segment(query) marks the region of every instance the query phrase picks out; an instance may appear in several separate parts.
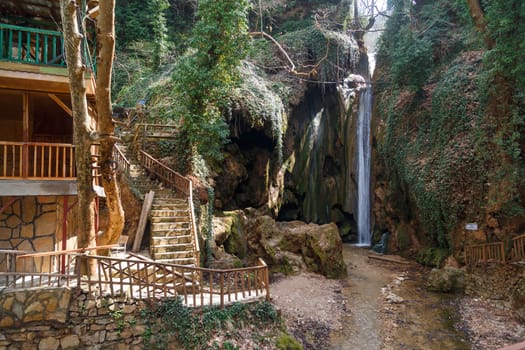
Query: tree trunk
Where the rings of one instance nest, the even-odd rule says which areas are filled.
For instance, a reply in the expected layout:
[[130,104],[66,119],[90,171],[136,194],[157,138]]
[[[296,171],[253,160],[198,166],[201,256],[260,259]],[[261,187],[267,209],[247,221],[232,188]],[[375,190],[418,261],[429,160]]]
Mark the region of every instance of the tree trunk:
[[111,93],[111,77],[115,46],[114,21],[115,0],[106,0],[99,3],[100,8],[97,20],[97,37],[98,47],[96,88],[96,103],[97,107],[100,136],[100,160],[102,184],[104,188],[109,211],[108,226],[106,231],[98,238],[101,245],[116,243],[124,227],[124,213],[120,198],[120,189],[117,181],[116,172],[116,165],[113,160],[113,150],[115,142],[114,131],[114,126],[112,118]]
[[485,13],[484,13],[479,0],[466,0],[468,5],[471,17],[478,32],[480,32],[483,37],[486,44],[489,49],[493,48],[494,42],[487,34],[486,29]]
[[[92,180],[91,165],[92,161],[91,152],[91,127],[86,96],[86,89],[84,77],[85,67],[82,62],[81,45],[82,36],[79,31],[77,4],[75,0],[60,0],[63,33],[64,37],[66,60],[68,70],[73,117],[75,156],[77,175],[77,186],[79,210],[77,240],[79,248],[91,247],[96,245],[94,194],[92,186]],[[92,274],[96,271],[94,265],[82,264],[81,270],[83,274]]]

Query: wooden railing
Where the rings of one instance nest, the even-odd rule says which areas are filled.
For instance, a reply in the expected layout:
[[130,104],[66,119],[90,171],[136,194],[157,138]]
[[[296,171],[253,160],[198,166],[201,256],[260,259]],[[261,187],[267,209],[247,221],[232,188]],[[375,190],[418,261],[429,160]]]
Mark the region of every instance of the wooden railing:
[[62,36],[60,32],[40,29],[22,27],[0,23],[0,60],[5,60],[33,64],[41,64],[65,67],[66,65],[63,54],[64,50],[64,45]]
[[27,252],[14,250],[0,250],[0,286],[4,288],[20,289],[36,287],[67,286],[78,285],[79,277],[79,271],[75,271],[79,254],[62,253],[60,252],[28,257],[30,258],[19,258],[31,253]]
[[506,260],[505,255],[504,242],[497,242],[495,243],[487,243],[469,246],[465,247],[465,263],[472,266],[479,263],[496,262],[501,263],[505,263]]
[[135,123],[135,133],[138,137],[145,138],[173,138],[177,136],[178,130],[178,126],[170,124],[162,124],[140,123]]
[[129,161],[124,154],[117,144],[114,145],[113,153],[113,157],[117,163],[119,168],[126,173],[129,174],[130,168],[130,163]]
[[[270,296],[268,266],[260,259],[258,266],[223,270],[202,268],[160,263],[147,259],[127,259],[67,252],[52,252],[27,254],[17,251],[0,251],[0,288],[20,289],[19,288],[60,286],[79,287],[93,293],[115,296],[125,294],[137,299],[154,299],[180,297],[187,306],[195,307],[217,305],[222,306],[234,302],[263,297],[269,300]],[[87,259],[96,264],[97,274],[90,276],[80,276],[80,259]]]
[[193,201],[193,196],[192,181],[176,172],[167,166],[163,164],[141,149],[138,153],[138,159],[142,166],[146,168],[150,172],[154,174],[168,187],[176,190],[187,196],[190,210],[193,238],[194,249],[196,256],[196,261],[200,261],[200,249],[197,231]]
[[187,178],[176,172],[153,157],[147,153],[142,150],[138,151],[138,159],[142,166],[143,166],[149,171],[157,176],[165,185],[182,193],[188,196],[191,194],[191,181]]
[[76,174],[75,167],[74,148],[72,144],[25,142],[6,142],[0,141],[0,178],[27,178],[50,179],[70,179],[75,178]]
[[516,237],[512,238],[511,243],[512,241],[511,256],[512,257],[510,257],[512,261],[524,260],[525,258],[525,234],[523,234]]
[[222,308],[226,304],[251,298],[264,297],[269,299],[269,281],[268,266],[261,260],[258,266],[225,270],[209,269],[161,263],[150,260],[125,259],[97,256],[86,256],[87,259],[96,259],[98,268],[98,276],[88,276],[82,282],[90,292],[100,292],[112,295],[126,294],[139,299],[155,299],[175,297],[181,297],[185,305],[194,307],[203,306],[220,305]]

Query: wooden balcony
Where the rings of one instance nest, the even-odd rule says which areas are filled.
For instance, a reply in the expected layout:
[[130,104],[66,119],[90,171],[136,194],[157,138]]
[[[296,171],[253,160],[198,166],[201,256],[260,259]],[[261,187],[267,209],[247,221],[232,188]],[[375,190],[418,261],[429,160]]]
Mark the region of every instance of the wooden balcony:
[[0,141],[0,193],[4,196],[37,195],[76,195],[76,178],[74,146],[70,144],[58,143],[30,142],[12,142]]
[[[46,30],[34,28],[23,27],[0,23],[0,88],[14,88],[20,90],[28,90],[52,93],[60,93],[69,92],[69,84],[68,75],[64,58],[64,41],[61,33],[57,31]],[[89,73],[95,71],[94,56],[87,47],[90,45],[85,45],[84,62],[88,70],[86,77],[87,95],[94,95],[94,82],[93,75]]]
[[17,142],[6,142],[0,141],[0,179],[25,179],[54,180],[73,179],[76,177],[74,160],[74,145],[57,143]]
[[10,61],[21,63],[36,64],[41,64],[60,67],[65,67],[64,54],[64,44],[61,32],[46,30],[22,27],[0,23],[0,59]]

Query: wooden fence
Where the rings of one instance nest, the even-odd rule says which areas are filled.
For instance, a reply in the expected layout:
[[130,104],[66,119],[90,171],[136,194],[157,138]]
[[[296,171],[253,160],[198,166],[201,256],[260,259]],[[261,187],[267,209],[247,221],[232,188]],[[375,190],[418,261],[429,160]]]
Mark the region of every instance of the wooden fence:
[[498,263],[505,263],[509,261],[513,262],[525,260],[525,234],[513,238],[505,244],[504,242],[486,243],[468,246],[465,247],[465,263],[472,266],[481,263],[497,262]]
[[504,244],[503,242],[498,242],[494,243],[487,243],[469,246],[465,247],[465,263],[472,266],[481,263],[495,262],[502,263],[506,263]]
[[[15,289],[19,288],[60,286],[79,287],[92,293],[115,296],[124,294],[137,299],[156,299],[180,297],[186,306],[195,307],[216,305],[222,307],[227,304],[251,299],[270,298],[268,266],[260,259],[258,266],[224,270],[193,267],[161,263],[141,257],[127,258],[109,257],[79,253],[79,249],[70,251],[26,254],[19,251],[0,251],[0,287]],[[96,274],[92,276],[80,276],[80,260],[87,260],[88,264],[95,263],[97,268]]]
[[525,234],[512,238],[511,260],[513,261],[524,260],[525,258]]

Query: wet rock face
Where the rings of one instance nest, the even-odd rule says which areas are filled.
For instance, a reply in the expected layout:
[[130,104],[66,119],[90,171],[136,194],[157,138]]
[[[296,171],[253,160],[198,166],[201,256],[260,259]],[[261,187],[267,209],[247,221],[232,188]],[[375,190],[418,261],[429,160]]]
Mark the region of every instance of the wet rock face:
[[[287,218],[319,223],[337,222],[339,226],[352,221],[356,206],[356,176],[354,164],[355,148],[354,138],[355,120],[352,116],[352,110],[346,111],[336,89],[327,89],[324,95],[320,90],[313,88],[306,92],[304,102],[292,112],[285,139],[286,149],[290,156],[294,158],[294,163],[288,170],[285,183],[287,192],[280,215]],[[296,213],[295,217],[286,214],[291,211]]]
[[[224,162],[221,173],[216,178],[216,184],[215,188],[216,196],[215,207],[219,209],[228,210],[249,207],[259,207],[265,205],[268,199],[268,191],[267,186],[269,174],[268,169],[270,165],[272,156],[272,150],[271,146],[266,147],[262,144],[258,144],[253,140],[255,143],[247,146],[244,140],[241,144],[233,143],[226,147],[224,155]],[[252,134],[252,138],[264,136]]]
[[214,229],[215,241],[218,251],[225,251],[247,261],[262,257],[269,266],[275,271],[290,273],[306,270],[319,273],[331,278],[339,278],[346,275],[346,266],[343,260],[342,251],[342,242],[335,224],[318,225],[314,224],[307,224],[298,221],[286,222],[277,222],[268,215],[254,215],[248,210],[227,213],[224,217],[214,217]]
[[357,95],[345,96],[335,87],[311,87],[305,91],[301,103],[291,108],[283,137],[282,165],[278,164],[279,157],[275,137],[267,136],[273,134],[271,123],[249,127],[245,121],[237,121],[241,126],[230,125],[236,130],[232,135],[232,143],[225,147],[223,167],[215,178],[216,203],[215,207],[222,210],[232,210],[249,207],[268,207],[279,220],[284,221],[298,220],[322,224],[332,222],[336,223],[340,234],[346,240],[356,234],[356,225],[354,215],[356,208],[355,131],[356,123],[355,112]]

